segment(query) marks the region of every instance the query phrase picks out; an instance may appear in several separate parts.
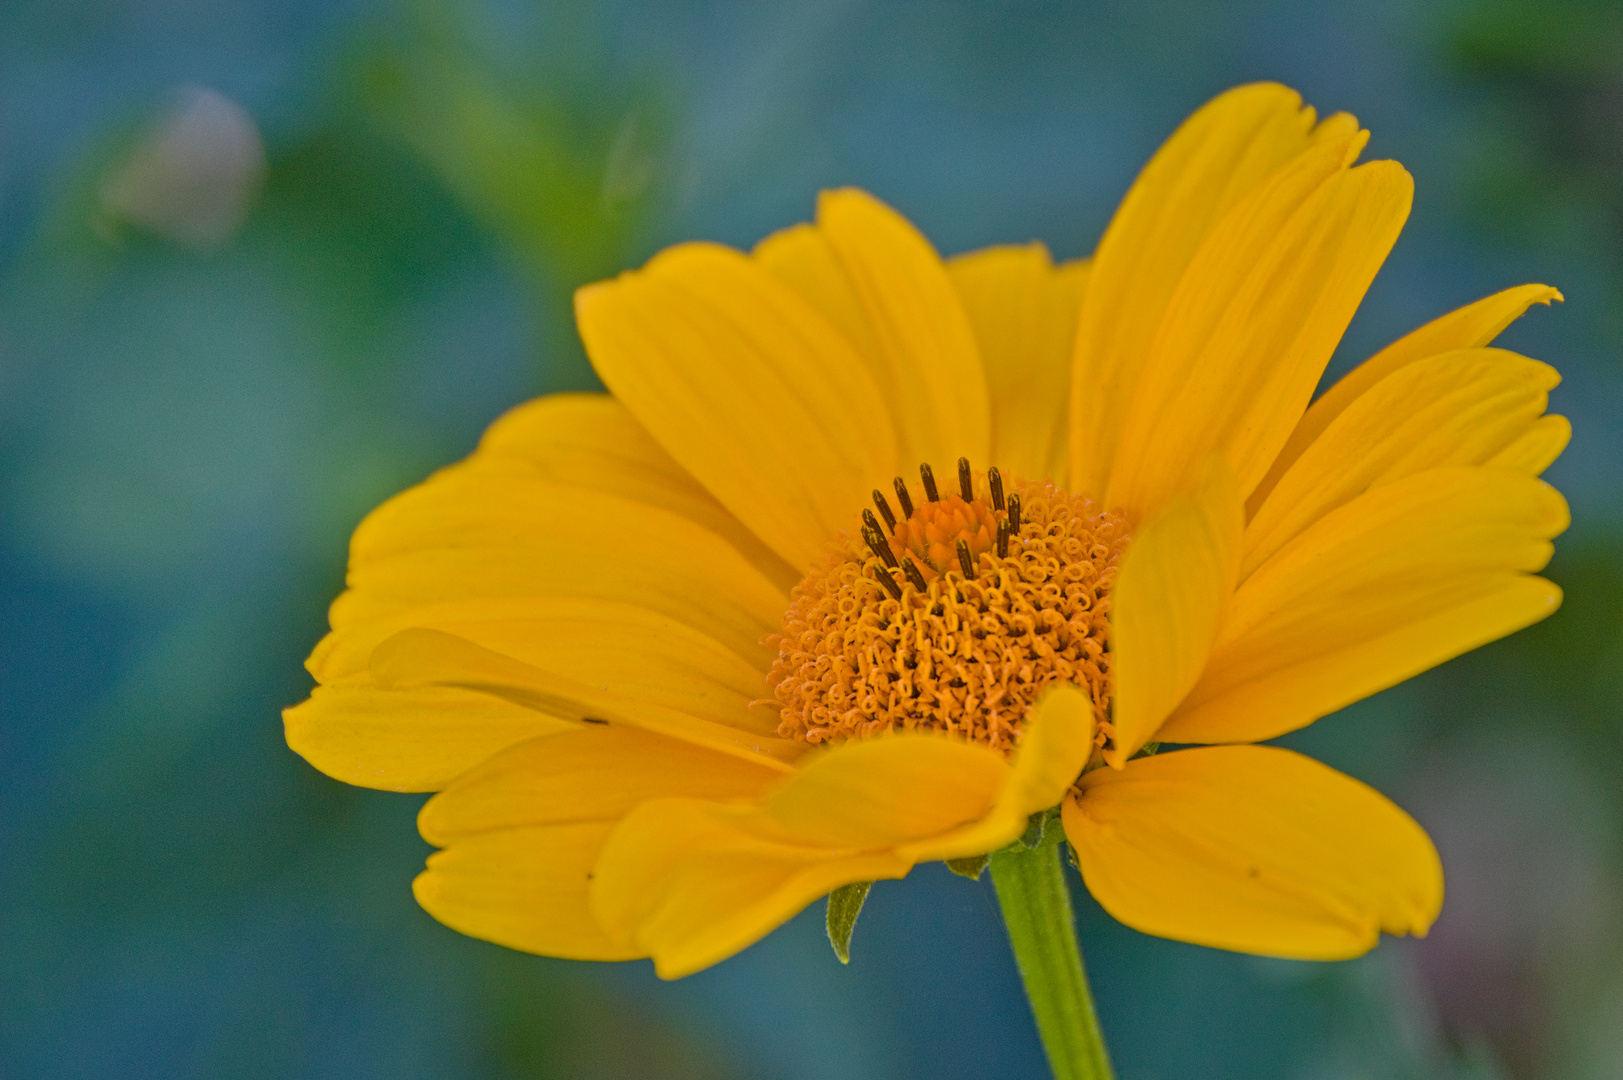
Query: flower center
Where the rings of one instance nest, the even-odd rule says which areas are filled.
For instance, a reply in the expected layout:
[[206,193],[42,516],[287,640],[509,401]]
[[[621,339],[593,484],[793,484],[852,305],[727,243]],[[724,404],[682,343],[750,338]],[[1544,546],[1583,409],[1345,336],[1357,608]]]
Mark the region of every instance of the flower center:
[[920,467],[925,499],[916,505],[902,478],[894,480],[900,515],[877,489],[873,501],[883,520],[864,510],[859,540],[844,532],[793,590],[781,633],[768,640],[779,652],[768,679],[782,708],[779,735],[816,744],[896,730],[945,732],[1008,751],[1016,744],[1024,717],[1042,689],[1054,681],[1071,682],[1090,691],[1103,739],[1109,730],[1110,680],[1107,615],[1116,565],[1129,540],[1126,520],[1048,482],[1004,481],[996,467],[978,475],[960,458],[957,492],[942,496],[928,464]]

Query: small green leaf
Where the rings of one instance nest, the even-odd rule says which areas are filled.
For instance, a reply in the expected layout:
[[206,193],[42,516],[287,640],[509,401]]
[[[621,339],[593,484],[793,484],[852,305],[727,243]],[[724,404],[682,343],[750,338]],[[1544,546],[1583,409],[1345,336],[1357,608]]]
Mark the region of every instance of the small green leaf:
[[977,856],[944,860],[947,868],[955,874],[973,880],[977,880],[986,867],[990,858],[989,853]]
[[838,888],[829,893],[827,909],[827,931],[830,942],[842,965],[849,963],[849,950],[855,924],[873,883],[869,881],[851,883]]

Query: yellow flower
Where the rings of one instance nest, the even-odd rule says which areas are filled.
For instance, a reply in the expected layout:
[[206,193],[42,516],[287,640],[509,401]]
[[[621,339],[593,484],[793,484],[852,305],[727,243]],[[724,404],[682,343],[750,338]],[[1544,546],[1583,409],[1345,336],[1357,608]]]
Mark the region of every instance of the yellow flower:
[[[473,456],[382,506],[354,534],[348,584],[308,665],[321,685],[285,717],[290,745],[334,778],[395,791],[442,791],[422,809],[420,830],[439,850],[415,885],[422,906],[459,931],[541,954],[603,960],[651,956],[667,978],[698,970],[747,946],[838,885],[903,876],[919,861],[980,856],[1015,841],[1032,813],[1058,806],[1088,888],[1117,919],[1151,933],[1231,949],[1311,959],[1355,956],[1387,933],[1425,933],[1441,906],[1442,872],[1429,838],[1406,814],[1366,785],[1266,741],[1551,613],[1560,590],[1537,576],[1568,519],[1563,498],[1537,477],[1566,444],[1567,421],[1544,413],[1552,368],[1487,344],[1530,305],[1559,297],[1544,285],[1513,288],[1442,317],[1388,347],[1309,404],[1329,357],[1409,212],[1412,181],[1396,162],[1352,166],[1368,135],[1345,113],[1320,122],[1290,89],[1264,83],[1227,92],[1185,122],[1139,176],[1090,261],[1053,265],[1040,245],[992,248],[943,262],[906,220],[861,191],[825,192],[815,222],[773,234],[750,252],[686,243],[577,296],[578,326],[610,395],[557,395],[523,405],[494,424]],[[1200,746],[1144,755],[1152,741]]]

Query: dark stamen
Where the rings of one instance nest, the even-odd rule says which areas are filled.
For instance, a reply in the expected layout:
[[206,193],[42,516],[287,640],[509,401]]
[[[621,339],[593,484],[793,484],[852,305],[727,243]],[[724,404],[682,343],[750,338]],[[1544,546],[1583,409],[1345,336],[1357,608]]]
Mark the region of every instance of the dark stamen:
[[1008,518],[998,520],[996,540],[996,552],[999,558],[1008,558],[1009,543],[1011,532]]
[[994,510],[1002,512],[1005,508],[1004,494],[1001,474],[997,467],[993,466],[988,471],[988,478]]
[[886,590],[893,599],[899,600],[903,597],[901,588],[894,580],[888,571],[882,570],[876,568],[875,572],[877,580]]
[[902,567],[908,579],[921,594],[927,591],[927,585],[919,569],[910,557],[903,557],[902,562]]
[[1021,502],[1019,494],[1011,494],[1008,499],[1008,517],[1011,533],[1018,533],[1021,526]]
[[972,502],[974,498],[973,484],[970,466],[967,458],[961,456],[958,462],[958,476],[962,498],[967,502]]
[[924,463],[919,466],[921,478],[928,500],[932,502],[939,501],[939,496],[932,470],[928,463]]
[[973,562],[967,540],[959,539],[956,544],[956,550],[959,564],[965,579],[971,579],[975,577]]
[[904,481],[900,476],[894,479],[894,488],[905,518],[911,518],[914,512],[914,506]]
[[895,568],[897,564],[895,557],[890,547],[876,526],[872,527],[865,526],[862,531],[862,536],[876,556],[880,558],[888,567]]
[[878,489],[873,489],[872,496],[876,506],[888,527],[893,534],[896,528],[896,519],[887,501]]

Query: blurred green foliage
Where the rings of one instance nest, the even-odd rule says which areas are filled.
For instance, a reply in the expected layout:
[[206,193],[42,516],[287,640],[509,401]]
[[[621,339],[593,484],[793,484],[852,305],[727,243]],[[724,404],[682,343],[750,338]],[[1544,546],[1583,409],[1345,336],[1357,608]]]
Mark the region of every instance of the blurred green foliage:
[[[440,0],[418,0],[403,30],[363,50],[354,69],[355,98],[363,113],[416,155],[470,214],[496,237],[528,273],[550,324],[570,329],[570,310],[557,304],[578,286],[626,268],[658,202],[660,177],[667,176],[664,102],[655,86],[622,87],[598,72],[587,74],[533,67],[511,74],[477,49],[466,21],[467,8]],[[547,386],[552,389],[579,388],[596,384],[571,329],[548,336]],[[563,11],[549,12],[547,31],[583,33]]]

